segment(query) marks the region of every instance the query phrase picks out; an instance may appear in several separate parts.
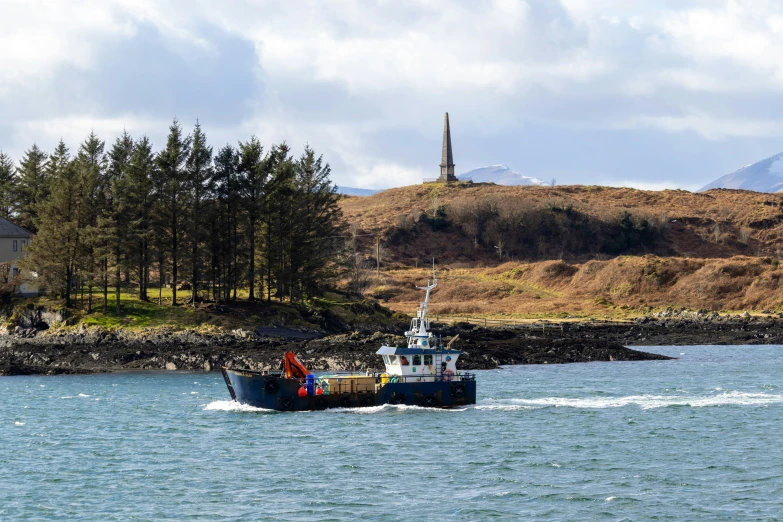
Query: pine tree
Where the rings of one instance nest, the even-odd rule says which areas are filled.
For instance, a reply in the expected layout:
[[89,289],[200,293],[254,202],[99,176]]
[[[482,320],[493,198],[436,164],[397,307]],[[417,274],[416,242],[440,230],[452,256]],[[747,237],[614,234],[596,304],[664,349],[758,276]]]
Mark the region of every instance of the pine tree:
[[266,168],[266,164],[263,160],[264,149],[256,137],[252,136],[249,141],[239,144],[239,173],[242,186],[242,195],[245,202],[245,209],[247,213],[247,227],[248,253],[250,264],[248,272],[248,283],[250,287],[250,292],[248,298],[251,301],[255,300],[256,272],[256,230],[259,212],[263,204],[268,174]]
[[69,151],[61,139],[51,159],[48,169],[51,182],[51,194],[44,202],[37,205],[40,221],[40,227],[35,239],[28,248],[28,254],[22,263],[25,267],[39,274],[40,280],[59,295],[65,298],[67,307],[71,306],[71,288],[79,259],[81,230],[79,226],[80,203],[79,176],[75,163],[71,160]]
[[172,284],[172,307],[178,303],[176,295],[182,243],[188,206],[188,178],[185,164],[189,155],[191,140],[191,136],[183,136],[181,127],[175,118],[169,129],[166,148],[158,154],[156,160],[163,182],[159,209],[167,237],[168,250],[171,256]]
[[129,164],[129,176],[127,192],[129,211],[130,229],[132,245],[128,245],[130,252],[130,257],[135,264],[139,281],[139,298],[146,301],[148,297],[147,291],[149,280],[149,243],[152,236],[150,211],[154,204],[153,181],[155,169],[155,159],[149,139],[144,135],[134,145]]
[[220,298],[224,300],[229,300],[233,289],[235,299],[238,282],[237,276],[239,232],[238,228],[240,201],[240,185],[238,177],[238,167],[239,155],[229,144],[219,150],[215,158],[215,194],[217,201],[217,229],[213,231],[212,243],[213,256],[215,260]]
[[[104,192],[105,204],[102,215],[102,227],[104,234],[106,249],[105,263],[108,265],[109,254],[114,257],[115,314],[120,315],[121,274],[133,234],[131,226],[132,214],[130,193],[131,183],[130,164],[134,146],[133,139],[126,131],[121,136],[117,138],[109,153],[109,164]],[[108,266],[106,267],[104,283],[104,314],[107,310],[108,294]]]
[[266,249],[268,258],[268,294],[274,286],[276,297],[282,301],[289,293],[290,271],[289,254],[295,216],[294,215],[293,199],[295,194],[294,180],[296,175],[294,162],[289,154],[290,150],[286,143],[274,147],[269,158],[272,165],[272,178],[268,186],[267,204],[265,208],[265,225],[267,233]]
[[16,180],[15,177],[15,166],[13,160],[0,150],[0,217],[10,219],[13,209],[13,195],[15,191]]
[[47,173],[47,155],[35,144],[25,153],[18,170],[14,198],[14,206],[16,210],[18,224],[32,232],[37,232],[38,224],[37,206],[45,201],[49,193],[49,183]]
[[92,312],[92,305],[93,301],[92,290],[96,282],[96,275],[102,275],[104,267],[100,266],[103,259],[98,256],[103,245],[104,239],[98,227],[98,220],[104,199],[102,191],[105,181],[105,173],[107,165],[107,159],[105,151],[105,142],[101,140],[92,132],[79,148],[76,160],[80,204],[79,221],[79,227],[82,231],[80,273],[80,280],[83,286],[86,281],[88,292],[87,313]]
[[238,288],[248,287],[250,299],[275,297],[292,302],[314,296],[333,281],[338,238],[343,233],[335,186],[330,182],[330,166],[308,146],[296,161],[285,143],[271,147],[267,156],[255,135],[235,148],[227,144],[215,156],[198,121],[192,136],[185,136],[176,119],[171,125],[165,149],[156,154],[146,136],[135,142],[124,132],[106,154],[105,143],[93,133],[82,143],[74,160],[62,140],[49,158],[35,146],[27,151],[15,174],[12,161],[0,152],[0,215],[18,217],[22,224],[39,232],[25,264],[71,306],[73,284],[77,281],[89,294],[86,306],[88,313],[93,309],[92,287],[103,285],[105,313],[108,309],[109,282],[113,278],[115,310],[120,313],[121,282],[132,283],[131,268],[139,283],[139,297],[146,300],[151,270],[156,266],[160,283],[158,301],[162,302],[162,289],[168,280],[172,285],[172,305],[176,305],[179,275],[184,267],[192,287],[194,307],[200,290],[216,300],[236,299]]
[[314,295],[321,291],[335,276],[331,261],[338,255],[340,243],[339,237],[343,232],[341,211],[338,205],[337,187],[330,180],[331,169],[328,163],[324,165],[322,156],[316,157],[314,151],[307,145],[303,154],[296,163],[295,194],[293,200],[295,206],[291,250],[289,257],[291,266],[292,287],[301,297]]
[[189,239],[191,247],[191,271],[192,305],[196,306],[199,279],[204,261],[203,248],[205,239],[206,217],[206,209],[205,200],[212,195],[213,185],[212,148],[207,145],[206,138],[197,120],[192,139],[192,147],[186,163],[188,186],[190,194],[190,206]]

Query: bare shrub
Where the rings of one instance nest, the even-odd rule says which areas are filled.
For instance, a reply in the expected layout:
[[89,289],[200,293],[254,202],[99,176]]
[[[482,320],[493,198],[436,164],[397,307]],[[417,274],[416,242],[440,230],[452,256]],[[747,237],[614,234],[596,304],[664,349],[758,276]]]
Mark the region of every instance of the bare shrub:
[[403,214],[398,216],[397,221],[397,227],[403,230],[409,231],[413,229],[415,225],[415,223],[410,214]]
[[739,238],[740,242],[747,245],[749,242],[751,235],[752,230],[750,228],[746,227],[742,227],[739,231]]
[[712,238],[715,243],[719,243],[723,241],[724,235],[722,231],[722,228],[719,223],[716,222],[713,226],[712,233]]
[[578,267],[560,261],[549,264],[545,269],[544,272],[549,276],[558,278],[571,277],[579,270]]
[[0,303],[7,303],[16,292],[19,287],[23,284],[21,273],[18,269],[12,267],[10,262],[0,263]]
[[363,294],[371,284],[373,272],[373,263],[360,254],[357,253],[347,256],[347,268],[348,286],[349,290],[358,294]]

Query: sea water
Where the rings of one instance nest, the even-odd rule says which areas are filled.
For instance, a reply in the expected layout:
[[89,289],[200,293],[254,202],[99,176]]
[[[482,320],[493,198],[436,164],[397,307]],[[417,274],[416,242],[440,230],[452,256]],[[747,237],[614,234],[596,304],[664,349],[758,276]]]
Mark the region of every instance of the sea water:
[[692,347],[650,347],[677,360],[524,366],[477,372],[478,404],[450,411],[395,406],[294,413],[269,412],[231,403],[220,373],[128,373],[81,376],[0,378],[0,520],[438,520],[442,519],[653,520],[783,520],[783,346]]

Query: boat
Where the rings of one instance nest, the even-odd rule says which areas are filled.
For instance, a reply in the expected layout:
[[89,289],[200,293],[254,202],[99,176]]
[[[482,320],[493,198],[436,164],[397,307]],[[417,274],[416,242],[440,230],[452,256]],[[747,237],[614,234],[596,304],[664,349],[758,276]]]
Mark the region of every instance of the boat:
[[427,313],[431,291],[438,285],[435,275],[425,286],[416,288],[427,292],[405,334],[408,346],[402,347],[382,345],[376,353],[383,359],[386,370],[382,373],[321,373],[317,375],[309,371],[291,351],[284,354],[281,371],[258,371],[222,367],[222,373],[232,400],[244,405],[280,411],[307,411],[331,408],[355,408],[380,406],[385,404],[416,406],[428,408],[448,408],[476,404],[476,385],[475,374],[457,370],[457,362],[462,352],[451,347],[458,336],[453,337],[444,347],[442,339],[432,334]]

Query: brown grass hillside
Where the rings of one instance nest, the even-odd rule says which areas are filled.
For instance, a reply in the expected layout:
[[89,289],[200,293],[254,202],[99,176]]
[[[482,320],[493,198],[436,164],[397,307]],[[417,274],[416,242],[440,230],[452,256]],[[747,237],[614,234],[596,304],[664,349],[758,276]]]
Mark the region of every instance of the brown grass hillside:
[[783,300],[778,263],[783,253],[783,195],[731,190],[714,190],[704,193],[671,190],[656,192],[622,188],[582,186],[542,187],[508,187],[489,184],[429,184],[392,189],[370,197],[343,198],[341,208],[357,236],[357,251],[374,262],[374,242],[380,237],[382,270],[381,280],[373,278],[367,291],[398,311],[413,312],[421,295],[413,287],[427,279],[426,266],[436,257],[441,285],[433,299],[433,312],[445,314],[590,315],[620,315],[669,306],[711,310],[779,309]]
[[[508,262],[489,268],[441,268],[438,272],[439,286],[433,294],[432,313],[447,315],[508,315],[522,317],[561,316],[565,315],[618,317],[636,315],[671,306],[710,311],[767,310],[780,311],[783,303],[783,270],[768,258],[737,257],[726,259],[702,259],[664,258],[649,255],[645,256],[623,256],[604,261],[594,260],[578,264],[550,261],[531,263]],[[384,271],[381,282],[368,291],[392,309],[409,313],[414,311],[423,294],[414,287],[426,281],[430,274],[427,269],[400,268]]]
[[[712,190],[705,193],[696,193],[680,190],[651,191],[595,186],[513,187],[490,184],[422,184],[387,190],[373,196],[344,198],[341,205],[348,222],[356,226],[360,234],[366,234],[365,246],[375,242],[374,236],[380,236],[389,260],[404,265],[415,265],[416,258],[428,259],[434,256],[441,263],[481,263],[498,256],[492,242],[505,231],[471,230],[456,223],[462,213],[469,213],[478,205],[483,205],[498,214],[500,225],[510,228],[521,215],[537,212],[545,216],[562,217],[564,209],[571,208],[576,215],[599,222],[615,221],[626,211],[636,220],[644,220],[653,232],[649,241],[642,241],[625,253],[669,255],[702,258],[730,257],[735,255],[776,256],[783,253],[780,241],[783,235],[783,195],[734,190]],[[561,259],[587,260],[603,254],[599,251],[590,251],[590,243],[548,252],[537,248],[521,248],[504,257],[524,260]],[[529,227],[531,236],[542,236],[553,231]]]

